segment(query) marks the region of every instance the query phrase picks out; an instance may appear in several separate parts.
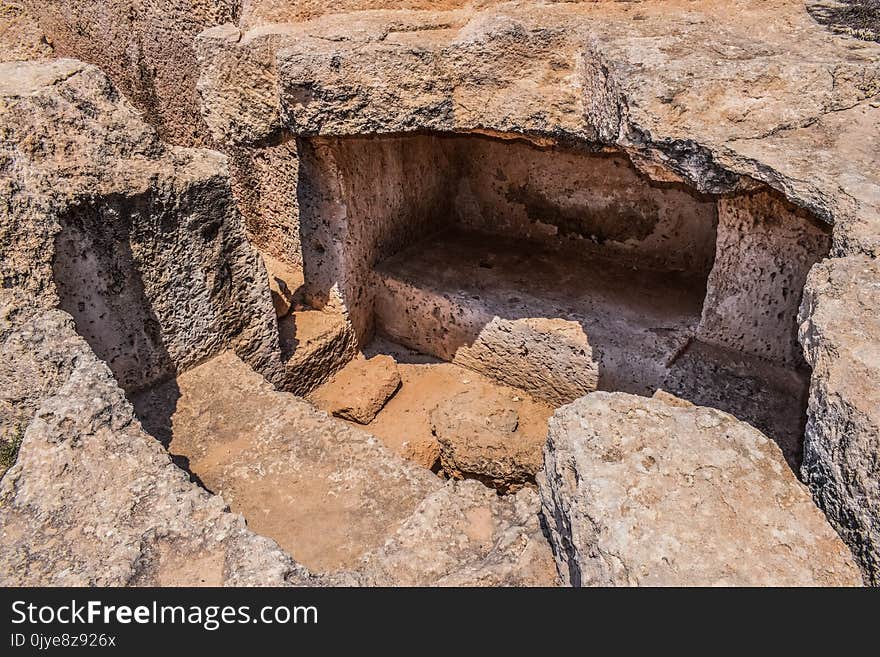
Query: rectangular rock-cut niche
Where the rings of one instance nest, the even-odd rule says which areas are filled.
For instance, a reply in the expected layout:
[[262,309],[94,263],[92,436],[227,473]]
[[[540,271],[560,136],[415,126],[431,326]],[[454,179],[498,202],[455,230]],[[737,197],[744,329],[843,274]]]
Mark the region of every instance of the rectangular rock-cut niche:
[[464,365],[560,405],[597,388],[649,395],[659,387],[732,412],[787,444],[787,455],[796,460],[802,433],[806,376],[797,352],[795,316],[807,270],[828,252],[828,230],[768,190],[729,198],[703,196],[681,185],[653,182],[638,172],[624,154],[539,146],[520,140],[470,135],[424,135],[300,139],[299,207],[306,295],[313,304],[335,306],[346,312],[362,346],[377,332],[418,351]]
[[554,250],[572,246],[582,255],[606,256],[627,265],[705,279],[711,268],[715,251],[716,208],[713,199],[696,196],[676,185],[653,186],[621,155],[537,147],[521,140],[501,140],[480,136],[415,135],[394,137],[300,139],[299,196],[302,250],[307,294],[315,304],[340,303],[347,309],[362,341],[369,338],[374,329],[373,304],[376,292],[370,273],[379,262],[444,232],[497,235]]

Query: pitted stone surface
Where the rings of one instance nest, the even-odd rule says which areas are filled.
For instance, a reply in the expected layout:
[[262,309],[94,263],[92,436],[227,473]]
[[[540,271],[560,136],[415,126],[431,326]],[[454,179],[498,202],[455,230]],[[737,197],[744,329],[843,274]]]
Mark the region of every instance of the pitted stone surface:
[[594,393],[558,410],[551,420],[543,474],[538,484],[561,576],[572,585],[736,585],[859,585],[862,579],[849,551],[786,464],[778,447],[754,428],[719,410],[696,406],[660,395],[654,399],[619,393]]

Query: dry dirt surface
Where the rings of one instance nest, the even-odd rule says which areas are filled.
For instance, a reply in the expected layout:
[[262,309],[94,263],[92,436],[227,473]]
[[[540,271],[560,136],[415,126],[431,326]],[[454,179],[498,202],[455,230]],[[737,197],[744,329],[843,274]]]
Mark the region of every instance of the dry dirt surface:
[[[290,555],[313,572],[351,572],[365,583],[426,585],[431,584],[553,585],[555,578],[552,556],[538,522],[538,499],[533,489],[503,498],[476,482],[446,482],[425,468],[400,458],[357,424],[330,417],[301,398],[275,390],[232,353],[225,353],[162,385],[138,394],[134,403],[143,422],[152,433],[166,436],[168,450],[177,464],[191,472],[194,481],[219,496],[246,519],[249,528],[276,541]],[[411,563],[406,569],[392,566],[397,563]]]
[[[525,463],[533,478],[546,435],[547,421],[553,411],[553,407],[515,388],[501,384],[479,373],[423,355],[378,337],[365,350],[373,359],[381,355],[394,360],[402,382],[400,388],[364,429],[377,437],[393,451],[422,466],[455,478],[474,477],[490,481],[494,478],[498,486],[505,489],[511,484],[516,488],[531,478],[526,474],[505,478],[502,474],[494,476],[485,471],[462,469],[455,466],[454,460],[447,461],[447,469],[441,462],[441,443],[437,428],[437,421],[448,427],[451,415],[484,419],[495,409],[503,406],[516,416],[516,422],[496,447],[499,453]],[[329,411],[324,398],[336,396],[337,386],[335,378],[318,390],[311,398],[319,407]],[[342,370],[341,375],[350,369],[360,371],[354,362]]]

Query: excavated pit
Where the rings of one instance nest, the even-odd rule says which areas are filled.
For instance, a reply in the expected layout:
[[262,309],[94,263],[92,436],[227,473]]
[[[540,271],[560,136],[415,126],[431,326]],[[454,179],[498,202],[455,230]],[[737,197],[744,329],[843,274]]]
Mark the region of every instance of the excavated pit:
[[829,252],[830,230],[768,189],[757,186],[750,193],[721,197],[699,194],[681,184],[653,182],[637,171],[624,154],[555,147],[474,135],[411,135],[389,137],[300,140],[299,196],[305,297],[317,307],[344,308],[363,348],[376,334],[421,353],[468,368],[558,407],[596,389],[650,395],[661,388],[701,405],[717,407],[757,426],[777,442],[795,471],[800,463],[809,375],[796,338],[798,305],[808,269]]
[[[795,472],[800,460],[809,374],[796,340],[796,315],[806,273],[829,250],[829,230],[766,188],[727,198],[698,194],[680,184],[650,182],[620,153],[551,147],[473,135],[414,135],[378,138],[300,139],[298,187],[300,249],[286,263],[268,262],[272,284],[290,298],[276,302],[281,353],[290,374],[287,391],[268,392],[264,381],[227,353],[171,379],[147,320],[126,311],[137,291],[124,253],[97,264],[81,256],[84,235],[100,235],[101,207],[71,212],[59,237],[55,277],[63,307],[129,393],[145,428],[165,444],[177,464],[209,491],[219,493],[261,533],[271,537],[309,567],[325,570],[354,567],[364,552],[377,548],[432,486],[383,471],[389,496],[377,502],[372,473],[324,459],[327,432],[353,436],[345,445],[361,444],[365,430],[398,455],[445,477],[478,480],[504,494],[532,485],[541,465],[547,422],[554,409],[598,389],[649,396],[662,389],[698,404],[717,407],[751,423],[777,442]],[[339,418],[312,415],[291,392]],[[383,507],[396,509],[394,522],[384,523]],[[373,405],[365,417],[352,415],[352,408]],[[107,290],[93,291],[93,280],[109,281]],[[342,481],[344,494],[327,505]],[[396,379],[376,387],[391,369]],[[108,244],[126,240],[108,234]]]

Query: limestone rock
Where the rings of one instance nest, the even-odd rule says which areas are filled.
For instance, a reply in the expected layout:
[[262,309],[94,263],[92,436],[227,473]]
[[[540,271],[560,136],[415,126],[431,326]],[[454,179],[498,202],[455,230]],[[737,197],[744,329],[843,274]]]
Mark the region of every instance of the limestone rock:
[[54,47],[55,56],[76,58],[100,67],[116,85],[158,130],[164,141],[185,146],[204,146],[210,144],[210,136],[200,115],[195,90],[198,68],[193,43],[195,35],[205,28],[234,20],[240,4],[238,0],[83,0],[74,4],[45,0],[27,0],[24,4]]
[[293,311],[278,321],[279,338],[285,373],[283,389],[298,395],[307,395],[313,391],[353,358],[356,353],[356,344],[351,326],[344,315],[330,311],[305,309]]
[[4,287],[19,287],[45,307],[60,306],[73,316],[81,332],[127,391],[137,389],[179,372],[229,345],[276,382],[282,374],[277,334],[265,275],[257,253],[248,245],[229,185],[225,159],[216,152],[165,146],[98,69],[72,60],[54,60],[42,63],[9,63],[0,65],[0,121],[5,126],[0,141],[0,193],[8,200],[0,214],[0,278]]
[[499,396],[489,399],[473,391],[465,391],[442,402],[430,414],[432,429],[439,442],[441,467],[446,474],[456,479],[476,478],[488,485],[504,491],[516,490],[528,482],[532,482],[542,463],[543,437],[517,432],[519,418],[512,402]]
[[800,315],[800,336],[806,358],[813,370],[804,445],[802,476],[811,488],[817,502],[850,546],[862,565],[866,581],[880,586],[880,465],[877,455],[880,450],[880,298],[880,265],[876,259],[853,256],[827,260],[814,267],[808,278]]
[[534,490],[526,489],[516,494],[500,497],[494,491],[475,481],[451,482],[428,496],[382,547],[364,556],[360,572],[370,581],[395,586],[554,586],[557,580],[552,554],[539,524],[540,503]]
[[53,48],[51,42],[47,37],[36,19],[27,8],[16,2],[10,2],[4,1],[0,6],[0,61],[15,61],[45,58],[53,56]]
[[303,266],[298,203],[298,159],[296,142],[292,135],[284,133],[258,148],[246,146],[226,146],[224,152],[228,155],[232,188],[251,244],[265,255],[271,256],[286,268],[302,271]]
[[353,360],[310,397],[317,406],[338,417],[366,425],[371,422],[401,385],[401,377],[393,357],[386,355],[377,355],[367,359],[359,358]]
[[697,334],[700,339],[773,361],[790,364],[803,363],[797,339],[797,314],[802,290],[810,267],[829,251],[830,237],[825,229],[796,209],[765,192],[729,199],[720,199],[718,203],[718,234],[715,262],[707,284],[707,296]]
[[296,269],[266,254],[261,254],[266,267],[269,280],[269,287],[276,316],[280,319],[288,315],[298,302],[297,292],[302,285],[303,278],[301,269]]
[[[727,192],[752,188],[756,179],[782,191],[788,199],[841,227],[835,238],[836,253],[878,252],[877,210],[880,205],[876,144],[864,137],[876,134],[878,108],[871,104],[880,83],[880,45],[832,36],[804,10],[803,2],[748,2],[731,22],[728,3],[709,0],[682,12],[670,12],[665,2],[506,4],[451,11],[385,11],[340,13],[297,24],[268,12],[261,26],[242,33],[228,25],[208,30],[199,37],[203,110],[214,135],[221,139],[230,134],[253,145],[285,128],[299,135],[387,134],[425,131],[511,133],[549,140],[560,138],[614,144],[625,149],[645,172],[668,182],[685,180],[704,192]],[[233,61],[249,62],[236,70]]]
[[502,501],[495,492],[473,481],[461,487],[444,482],[426,469],[398,457],[369,434],[313,408],[302,399],[274,390],[232,353],[225,353],[136,398],[135,403],[148,429],[156,435],[173,426],[168,448],[178,461],[199,473],[200,481],[248,518],[249,527],[276,540],[286,551],[312,570],[339,573],[336,577],[376,585],[462,585],[551,583],[549,547],[540,531],[535,493]]
[[[281,550],[276,543],[247,529],[241,516],[228,512],[224,500],[197,487],[173,464],[159,442],[142,430],[130,404],[105,364],[99,361],[75,331],[71,318],[63,312],[40,310],[25,294],[0,292],[3,311],[0,332],[5,338],[0,380],[17,382],[16,401],[24,400],[29,414],[17,462],[0,482],[0,583],[5,586],[242,585],[269,585],[353,583],[355,578],[316,579]],[[33,377],[35,364],[44,370],[41,376]]]
[[721,411],[625,394],[596,392],[558,410],[551,420],[543,475],[539,477],[539,489],[562,579],[574,585],[858,585],[862,580],[849,552],[784,461],[778,448],[757,430]]
[[[185,434],[171,442],[174,463],[160,442],[145,432],[107,366],[95,357],[65,312],[42,309],[23,292],[0,290],[0,381],[13,387],[3,392],[22,416],[12,419],[25,430],[19,458],[0,483],[0,584],[5,586],[242,585],[552,585],[556,579],[549,547],[540,532],[537,501],[533,491],[503,499],[476,482],[443,484],[436,476],[389,453],[375,439],[311,408],[306,402],[275,390],[233,354],[221,355],[161,388],[135,395],[138,412],[154,435],[164,438],[163,421]],[[253,533],[238,513],[230,513],[227,503],[248,510],[249,526],[277,536],[279,529],[293,528],[291,550],[337,571],[314,576],[270,538]],[[225,495],[212,494],[192,481],[175,463],[197,465],[204,484]],[[254,393],[254,405],[242,405],[240,393]],[[285,509],[275,517],[264,513],[277,502]]]

